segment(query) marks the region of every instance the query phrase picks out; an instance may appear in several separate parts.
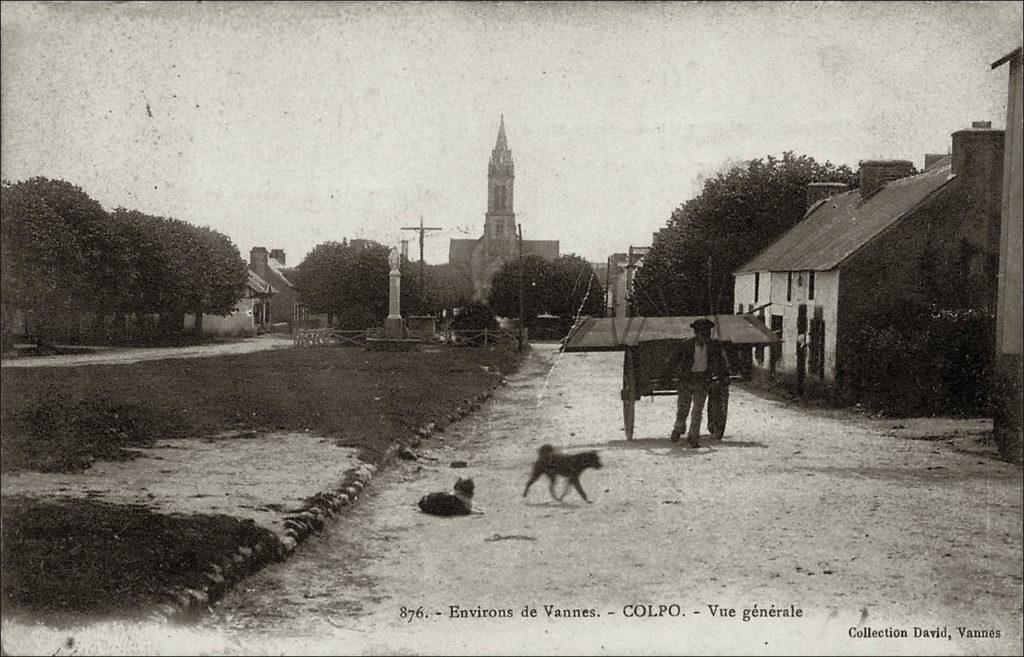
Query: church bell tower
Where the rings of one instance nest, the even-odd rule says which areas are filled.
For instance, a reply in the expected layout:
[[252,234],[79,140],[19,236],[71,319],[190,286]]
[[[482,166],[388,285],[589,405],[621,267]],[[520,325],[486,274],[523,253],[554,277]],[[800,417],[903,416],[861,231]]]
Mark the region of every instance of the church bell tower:
[[516,226],[513,202],[514,174],[514,165],[511,152],[508,146],[502,114],[496,143],[492,153],[488,168],[488,201],[485,222],[485,241],[491,243],[500,250],[504,250],[495,243],[505,242],[512,245],[516,234]]

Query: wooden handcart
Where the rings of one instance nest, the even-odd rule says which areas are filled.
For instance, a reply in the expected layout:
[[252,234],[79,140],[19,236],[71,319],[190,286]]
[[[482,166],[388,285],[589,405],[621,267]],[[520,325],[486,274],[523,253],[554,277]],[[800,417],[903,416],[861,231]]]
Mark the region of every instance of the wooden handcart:
[[[583,318],[575,325],[563,342],[562,352],[624,351],[621,398],[626,439],[633,439],[636,402],[644,396],[664,396],[677,394],[678,380],[674,371],[678,351],[695,335],[689,324],[702,317],[713,321],[712,338],[722,343],[724,351],[736,359],[730,361],[734,372],[740,367],[741,351],[753,346],[774,344],[780,341],[757,316],[749,314],[699,316],[606,318]],[[728,406],[728,381],[713,381],[708,396],[708,421],[713,432],[724,431]]]

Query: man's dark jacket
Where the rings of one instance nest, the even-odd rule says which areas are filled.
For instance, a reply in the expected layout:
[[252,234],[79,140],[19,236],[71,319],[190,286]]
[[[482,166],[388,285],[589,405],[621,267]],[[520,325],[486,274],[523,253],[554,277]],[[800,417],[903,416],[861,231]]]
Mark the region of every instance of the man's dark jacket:
[[[704,373],[707,378],[725,378],[729,376],[729,367],[721,344],[715,340],[708,340],[706,344],[707,356],[707,368]],[[690,378],[694,355],[694,348],[696,343],[694,339],[688,339],[680,344],[676,359],[678,375],[682,378]]]

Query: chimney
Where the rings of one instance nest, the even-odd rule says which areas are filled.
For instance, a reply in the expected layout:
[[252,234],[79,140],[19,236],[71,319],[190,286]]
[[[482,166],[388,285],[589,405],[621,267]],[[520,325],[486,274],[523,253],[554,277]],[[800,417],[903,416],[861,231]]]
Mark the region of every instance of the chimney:
[[808,185],[807,192],[807,208],[808,210],[817,202],[835,195],[846,190],[847,186],[843,183],[829,182],[813,182]]
[[1003,130],[992,130],[990,121],[974,121],[971,128],[952,133],[952,173],[959,175],[990,175],[996,166],[1001,170],[1003,159],[1003,145],[1005,134]]
[[269,254],[269,258],[276,260],[280,265],[284,266],[286,263],[286,257],[285,253],[283,249],[272,249]]
[[890,182],[912,175],[914,167],[912,162],[905,160],[869,160],[861,162],[860,175],[860,185],[861,197],[865,198],[873,194]]
[[991,122],[973,122],[972,128],[952,133],[952,173],[956,175],[957,186],[964,190],[972,206],[966,211],[978,218],[976,224],[984,227],[984,235],[980,230],[972,239],[991,253],[999,254],[1000,244],[1000,217],[1002,205],[1002,188],[1003,182],[1005,130],[992,130]]
[[250,252],[250,268],[258,275],[262,277],[265,275],[268,264],[268,256],[267,249],[263,247],[253,247]]

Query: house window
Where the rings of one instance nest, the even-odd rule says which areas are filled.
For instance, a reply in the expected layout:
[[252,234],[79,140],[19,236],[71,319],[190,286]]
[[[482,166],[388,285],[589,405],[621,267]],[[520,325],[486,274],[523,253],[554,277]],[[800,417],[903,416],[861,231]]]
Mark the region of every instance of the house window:
[[755,272],[754,277],[754,294],[753,298],[755,305],[759,300],[759,290],[760,276],[759,272]]
[[788,271],[787,276],[787,301],[792,301],[793,273]]
[[808,275],[808,299],[813,301],[815,292],[815,271],[810,271]]

